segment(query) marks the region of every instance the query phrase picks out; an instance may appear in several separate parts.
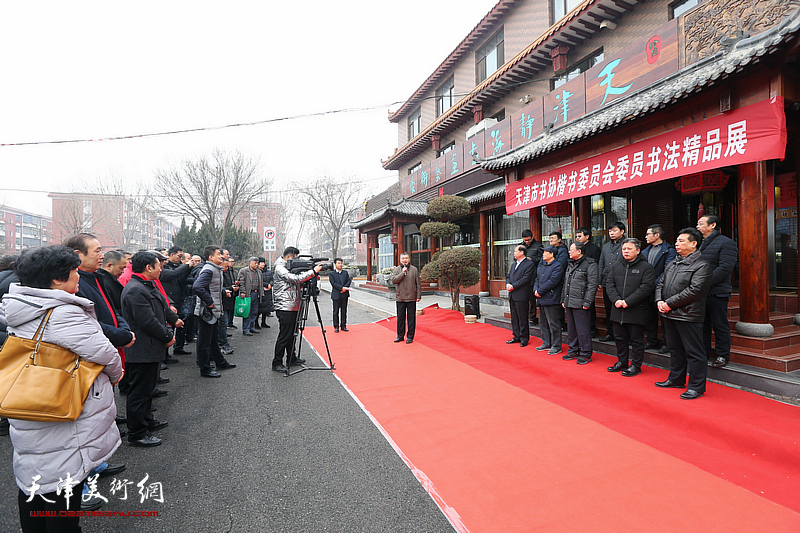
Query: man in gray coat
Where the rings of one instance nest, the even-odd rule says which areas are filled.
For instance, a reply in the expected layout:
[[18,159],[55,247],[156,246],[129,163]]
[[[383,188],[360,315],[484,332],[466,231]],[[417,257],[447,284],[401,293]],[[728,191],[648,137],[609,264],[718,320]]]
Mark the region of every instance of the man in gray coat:
[[197,318],[198,327],[197,348],[197,362],[202,377],[215,378],[221,377],[220,373],[211,369],[210,362],[212,357],[217,370],[231,369],[237,367],[225,359],[221,352],[219,342],[219,328],[217,324],[222,312],[222,266],[223,258],[219,247],[211,245],[204,249],[205,264],[199,273],[193,285],[193,292],[197,297],[197,303],[193,313]]

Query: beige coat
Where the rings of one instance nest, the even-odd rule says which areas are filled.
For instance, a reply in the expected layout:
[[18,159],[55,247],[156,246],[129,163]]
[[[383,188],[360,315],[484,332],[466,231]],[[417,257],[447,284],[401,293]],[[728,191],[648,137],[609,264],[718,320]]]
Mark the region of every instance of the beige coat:
[[392,281],[396,286],[396,301],[415,301],[421,299],[421,283],[418,269],[409,263],[407,274],[403,274],[402,266],[395,267],[393,274]]

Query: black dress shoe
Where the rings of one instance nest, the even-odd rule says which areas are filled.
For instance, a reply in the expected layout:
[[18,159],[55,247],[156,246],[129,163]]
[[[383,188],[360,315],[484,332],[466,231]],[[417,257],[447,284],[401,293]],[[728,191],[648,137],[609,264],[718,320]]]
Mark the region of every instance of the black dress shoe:
[[284,373],[287,372],[287,368],[282,364],[277,364],[279,365],[274,365],[272,368],[273,371],[278,372]]
[[149,431],[154,431],[162,429],[168,426],[168,422],[159,421],[157,420],[153,420],[148,426]]
[[672,381],[668,379],[666,380],[661,382],[657,382],[656,381],[655,386],[663,388],[683,388],[686,386],[682,383],[678,383]]
[[724,357],[720,356],[719,356],[713,361],[709,362],[709,366],[715,367],[716,368],[720,368],[725,367],[728,363],[728,362]]
[[157,383],[158,384],[165,384],[170,382],[170,379],[168,378],[158,378]]
[[259,324],[257,323],[255,323],[254,326],[254,330],[260,330],[261,328]]
[[339,328],[337,327],[335,327],[334,330],[335,333],[338,333],[339,332]]
[[176,358],[168,355],[168,356],[165,357],[164,362],[166,364],[175,364],[180,362],[179,359]]
[[159,389],[156,389],[152,392],[151,397],[153,398],[157,398],[162,397],[168,395],[168,391],[163,390]]
[[97,496],[92,497],[85,501],[81,495],[80,511],[94,511],[99,510],[103,503],[104,503],[103,499]]
[[109,464],[104,470],[99,473],[99,477],[105,477],[114,475],[124,471],[126,467],[125,462],[120,464]]
[[621,375],[625,377],[632,377],[641,374],[641,369],[638,367],[632,365],[627,369],[622,372]]
[[512,338],[512,339],[506,341],[506,344],[510,344],[517,343],[521,342],[520,339],[516,338]]
[[181,348],[179,349],[174,349],[173,351],[173,355],[191,355],[192,352]]
[[626,369],[627,365],[622,363],[618,360],[614,365],[607,368],[608,373],[609,372],[620,372]]
[[136,447],[154,447],[159,445],[163,442],[160,438],[150,435],[148,435],[137,440],[129,441],[129,445]]
[[520,343],[520,347],[526,347],[528,344],[528,342],[526,341],[521,341]]
[[409,344],[413,343],[413,339],[411,338],[407,338],[406,341],[407,344]]
[[403,341],[403,338],[401,337],[396,338],[393,342],[398,343]]
[[226,327],[229,329],[238,329],[238,327],[233,324],[230,324]]
[[341,330],[345,332],[349,332],[349,331],[346,327],[342,326],[341,329]]
[[210,371],[206,372],[201,372],[201,377],[212,378],[217,378],[221,377],[221,373],[214,371]]
[[651,342],[653,343],[648,342],[645,347],[645,349],[657,350],[661,347],[661,343],[659,342]]
[[160,365],[160,370],[167,370],[168,368],[168,366],[164,363],[162,362]]
[[663,344],[658,350],[659,353],[662,354],[667,354],[669,353],[669,349],[666,344]]
[[689,389],[680,395],[680,399],[693,400],[691,399],[696,399],[704,395],[704,393],[703,392],[699,392],[691,389]]
[[253,333],[249,331],[244,331],[243,334],[245,336],[253,336]]
[[611,335],[607,335],[605,336],[598,339],[598,340],[602,342],[609,342],[614,340],[614,337]]
[[153,413],[151,412],[156,412],[158,410],[157,407],[153,406],[151,406],[150,412]]
[[262,328],[269,328],[272,326],[267,325],[269,324],[264,323],[263,325],[262,323]]
[[216,370],[223,370],[236,368],[237,365],[235,364],[230,363],[226,361],[227,362],[221,363],[223,364],[216,365]]
[[302,358],[295,358],[292,362],[290,366],[295,366],[302,365],[306,363],[306,360]]
[[127,423],[127,416],[117,415],[115,421],[118,424],[122,424]]

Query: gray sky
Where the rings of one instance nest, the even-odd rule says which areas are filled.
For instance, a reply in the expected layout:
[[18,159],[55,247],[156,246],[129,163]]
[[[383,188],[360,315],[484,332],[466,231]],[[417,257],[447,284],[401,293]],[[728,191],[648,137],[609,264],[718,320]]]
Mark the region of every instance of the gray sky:
[[[366,180],[363,187],[373,193],[385,189],[397,177],[379,164],[397,147],[396,125],[387,122],[387,104],[405,100],[494,5],[496,0],[327,1],[309,0],[302,2],[246,1],[200,2],[4,2],[0,8],[0,43],[3,81],[0,85],[0,144],[79,139],[95,139],[259,121],[352,108],[377,107],[371,111],[340,113],[241,127],[142,139],[0,147],[0,188],[66,191],[110,174],[132,181],[150,180],[156,169],[169,167],[220,148],[259,158],[264,175],[272,177],[278,190],[291,180],[309,180],[321,175]],[[41,214],[50,214],[50,201],[45,195],[0,189],[0,202]]]

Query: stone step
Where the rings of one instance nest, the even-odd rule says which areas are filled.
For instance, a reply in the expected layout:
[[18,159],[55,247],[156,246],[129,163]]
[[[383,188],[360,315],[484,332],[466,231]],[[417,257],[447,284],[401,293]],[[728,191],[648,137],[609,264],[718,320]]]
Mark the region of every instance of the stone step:
[[763,351],[755,350],[750,350],[736,346],[731,348],[731,362],[738,363],[744,365],[784,372],[800,371],[800,345],[793,344]]

